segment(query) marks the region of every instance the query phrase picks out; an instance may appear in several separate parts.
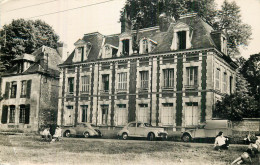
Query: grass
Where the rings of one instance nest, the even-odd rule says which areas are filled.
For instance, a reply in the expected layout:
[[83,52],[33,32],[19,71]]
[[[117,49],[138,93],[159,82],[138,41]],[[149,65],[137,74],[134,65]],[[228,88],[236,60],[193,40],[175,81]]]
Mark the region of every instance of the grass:
[[0,135],[0,164],[10,163],[11,164],[56,164],[60,165],[67,164],[114,164],[118,165],[125,164],[169,164],[206,165],[210,164],[215,165],[224,165],[229,164],[245,150],[248,147],[244,145],[231,145],[229,151],[221,151],[221,152],[213,150],[213,144],[197,143],[184,143],[169,141],[154,141],[152,142],[144,140],[125,140],[127,141],[112,139],[96,139],[92,138],[88,139],[80,138],[65,138],[61,141],[52,143],[41,141],[40,137],[34,136]]

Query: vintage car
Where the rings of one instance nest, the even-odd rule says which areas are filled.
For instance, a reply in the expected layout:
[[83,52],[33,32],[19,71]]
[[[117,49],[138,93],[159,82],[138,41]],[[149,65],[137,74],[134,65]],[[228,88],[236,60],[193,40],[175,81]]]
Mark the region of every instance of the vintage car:
[[61,130],[63,130],[63,135],[64,137],[79,136],[84,136],[85,138],[92,137],[101,137],[102,135],[101,131],[92,124],[90,123],[80,123],[75,127],[65,127]]
[[219,132],[222,131],[226,137],[231,137],[232,135],[232,125],[231,121],[227,120],[207,120],[204,124],[192,129],[186,129],[182,134],[181,138],[184,142],[188,142],[197,139],[206,139],[210,140],[214,139]]
[[156,138],[160,138],[164,140],[167,139],[167,134],[168,134],[165,130],[164,132],[164,128],[154,127],[148,123],[138,122],[129,122],[124,128],[118,132],[117,136],[122,139],[126,140],[129,137],[144,137],[151,141],[155,140]]

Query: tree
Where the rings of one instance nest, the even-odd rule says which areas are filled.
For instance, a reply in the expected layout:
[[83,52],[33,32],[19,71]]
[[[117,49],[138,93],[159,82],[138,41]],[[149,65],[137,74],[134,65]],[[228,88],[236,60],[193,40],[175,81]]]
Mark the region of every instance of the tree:
[[217,10],[216,5],[214,0],[127,0],[125,5],[121,12],[121,19],[124,15],[125,10],[129,16],[132,23],[134,29],[151,27],[158,25],[158,18],[161,13],[166,13],[167,15],[178,19],[180,15],[192,12],[197,12],[201,16],[205,18],[209,23],[211,23],[216,30],[224,30],[228,35],[228,39],[229,47],[228,51],[230,55],[234,56],[235,54],[239,54],[239,47],[242,46],[246,47],[251,36],[251,27],[248,25],[243,23],[241,19],[240,11],[240,7],[234,2],[229,3],[225,0],[220,10]]
[[[241,72],[248,82],[249,82],[250,86],[250,91],[252,96],[259,102],[260,100],[260,53],[258,54],[251,55],[249,59],[245,61],[243,67],[241,68]],[[260,107],[259,109],[260,112]],[[259,105],[260,106],[260,102]]]
[[28,53],[29,54],[31,53],[43,45],[48,46],[54,48],[56,48],[58,43],[59,37],[54,31],[51,26],[40,20],[36,20],[36,21],[31,20],[17,19],[18,20],[13,20],[10,24],[6,25],[4,25],[2,30],[0,32],[0,36],[2,36],[0,40],[1,49],[0,52],[0,60],[7,66],[4,66],[5,69],[11,66],[10,61],[16,57],[24,53]]
[[230,3],[226,0],[223,3],[221,10],[218,11],[215,19],[213,25],[216,29],[221,30],[226,32],[228,36],[228,42],[229,48],[228,46],[228,51],[231,56],[235,56],[235,55],[240,53],[239,48],[241,46],[245,47],[248,46],[248,41],[251,40],[252,31],[251,26],[242,22],[240,12],[240,8],[234,1]]
[[237,75],[236,82],[236,92],[233,94],[224,96],[221,101],[217,101],[216,106],[215,112],[217,117],[234,121],[238,121],[243,119],[244,118],[250,118],[259,116],[257,103],[253,97],[249,95],[248,87],[249,85],[248,83],[242,75],[238,73]]

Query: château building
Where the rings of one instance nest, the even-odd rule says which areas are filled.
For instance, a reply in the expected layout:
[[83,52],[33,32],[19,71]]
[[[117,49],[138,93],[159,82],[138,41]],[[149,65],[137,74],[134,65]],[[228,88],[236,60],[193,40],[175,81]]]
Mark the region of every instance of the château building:
[[164,127],[172,127],[174,131],[183,128],[192,127],[213,117],[215,102],[220,99],[223,95],[232,93],[235,89],[236,70],[237,64],[233,62],[227,53],[227,37],[224,32],[214,30],[211,25],[202,18],[195,14],[183,15],[177,21],[162,14],[159,19],[160,21],[159,26],[142,29],[132,30],[131,23],[127,17],[121,20],[121,33],[112,35],[103,35],[97,32],[86,34],[82,38],[75,42],[75,49],[63,63],[59,65],[61,71],[60,76],[60,82],[58,118],[58,124],[65,126],[72,125],[76,125],[81,122],[88,122],[93,123],[99,126],[106,126],[111,127],[122,126],[131,121],[141,121]]

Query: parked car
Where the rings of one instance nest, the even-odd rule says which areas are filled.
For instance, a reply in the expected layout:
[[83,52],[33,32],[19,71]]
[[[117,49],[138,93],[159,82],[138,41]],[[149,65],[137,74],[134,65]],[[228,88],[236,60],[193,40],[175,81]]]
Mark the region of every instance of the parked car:
[[205,123],[205,124],[199,126],[193,129],[188,129],[183,132],[181,137],[184,142],[188,142],[193,140],[196,139],[203,139],[207,138],[208,139],[214,139],[219,132],[221,131],[225,134],[223,135],[230,138],[232,135],[232,125],[231,121],[227,120],[207,120]]
[[151,141],[157,139],[155,138],[160,138],[164,140],[168,138],[167,137],[168,134],[165,130],[164,132],[164,128],[154,127],[148,123],[138,122],[131,122],[127,124],[123,129],[119,131],[117,135],[122,139],[126,140],[129,137],[144,137]]
[[80,123],[75,127],[64,127],[62,133],[63,131],[63,135],[64,137],[79,136],[84,136],[85,138],[92,137],[101,137],[102,135],[101,131],[94,125],[90,123]]

